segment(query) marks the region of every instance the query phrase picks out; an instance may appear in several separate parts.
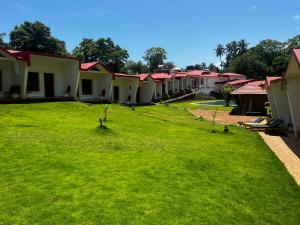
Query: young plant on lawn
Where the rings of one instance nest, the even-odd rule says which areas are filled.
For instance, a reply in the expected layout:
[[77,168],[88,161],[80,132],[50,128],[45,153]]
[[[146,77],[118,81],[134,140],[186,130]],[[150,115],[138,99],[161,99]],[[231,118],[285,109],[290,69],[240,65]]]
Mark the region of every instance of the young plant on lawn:
[[213,121],[212,122],[213,126],[212,133],[216,133],[215,128],[215,119],[217,114],[217,110],[215,110],[212,115],[213,117],[212,116]]

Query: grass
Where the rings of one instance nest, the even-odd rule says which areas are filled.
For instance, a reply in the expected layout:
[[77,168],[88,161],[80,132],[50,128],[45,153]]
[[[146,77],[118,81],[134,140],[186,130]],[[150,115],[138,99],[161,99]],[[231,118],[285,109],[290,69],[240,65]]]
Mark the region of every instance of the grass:
[[174,105],[186,108],[187,109],[193,110],[194,109],[212,110],[226,111],[228,112],[233,111],[231,110],[235,107],[229,106],[225,106],[219,105],[221,106],[217,106],[209,105],[211,106],[203,105],[192,104],[195,103],[208,101],[210,100],[196,100],[192,101],[185,101],[173,103],[173,105]]
[[124,106],[110,105],[106,130],[97,129],[104,106],[72,102],[70,103],[49,103],[26,105],[0,105],[0,225],[17,224],[63,225],[72,224],[240,224],[300,224],[300,189],[281,164],[256,133],[233,127],[228,135],[222,132],[223,126],[217,125],[215,134],[211,134],[212,124],[205,121],[194,118],[181,105],[137,107],[135,112]]

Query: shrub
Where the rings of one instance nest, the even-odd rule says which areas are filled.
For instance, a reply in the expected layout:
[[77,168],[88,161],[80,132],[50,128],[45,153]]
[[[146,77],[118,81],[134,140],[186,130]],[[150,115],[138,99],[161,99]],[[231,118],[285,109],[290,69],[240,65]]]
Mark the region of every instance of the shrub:
[[229,133],[230,129],[229,125],[224,125],[224,133]]

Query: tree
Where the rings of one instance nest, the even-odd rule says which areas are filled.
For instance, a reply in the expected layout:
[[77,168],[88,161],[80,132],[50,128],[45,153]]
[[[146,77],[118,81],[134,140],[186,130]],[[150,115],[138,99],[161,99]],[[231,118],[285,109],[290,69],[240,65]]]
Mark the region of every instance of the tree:
[[48,53],[62,55],[67,54],[66,48],[65,46],[65,42],[58,39],[52,36],[51,32],[49,27],[40,22],[27,22],[27,21],[22,24],[14,27],[14,28],[10,33],[10,40],[9,45],[13,48],[17,50],[26,51],[30,51]]
[[0,33],[0,46],[6,47],[7,49],[8,45],[7,43],[4,42],[6,41],[3,40],[6,35],[5,33]]
[[205,62],[203,62],[199,65],[201,66],[198,68],[203,70],[207,69],[207,66]]
[[107,67],[114,72],[120,72],[124,66],[129,56],[127,50],[122,48],[114,43],[111,38],[101,38],[97,40],[90,39],[84,38],[77,47],[73,50],[72,54],[76,57],[80,58],[82,62],[88,62],[95,61],[99,62]]
[[220,72],[220,70],[215,64],[211,63],[208,65],[208,69],[211,71],[216,72]]
[[172,62],[167,62],[165,63],[164,64],[164,68],[169,71],[173,69],[174,67],[175,69],[175,64]]
[[143,64],[141,61],[135,62],[131,60],[130,60],[126,62],[122,70],[123,73],[132,74],[137,74],[148,73],[149,71],[148,67],[146,66],[148,65]]
[[147,50],[146,50],[145,54],[143,58],[147,63],[149,66],[151,72],[155,71],[158,67],[158,65],[163,65],[165,60],[167,59],[167,54],[166,50],[160,47],[153,47]]
[[215,52],[216,56],[220,58],[220,65],[224,64],[222,62],[222,56],[226,53],[226,49],[225,48],[222,44],[218,44],[216,50],[215,48]]
[[260,79],[264,79],[266,76],[266,64],[263,63],[257,55],[249,53],[246,53],[242,55],[235,58],[232,62],[232,64],[230,68],[230,71],[241,74],[247,75],[248,78]]
[[249,44],[245,39],[240,39],[242,40],[238,41],[237,46],[238,50],[238,54],[243,54],[247,52]]

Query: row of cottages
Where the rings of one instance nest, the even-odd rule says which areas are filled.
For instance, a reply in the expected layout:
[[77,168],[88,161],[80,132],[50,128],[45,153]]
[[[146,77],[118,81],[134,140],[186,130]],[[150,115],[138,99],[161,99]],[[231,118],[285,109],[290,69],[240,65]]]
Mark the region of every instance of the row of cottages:
[[97,62],[85,63],[81,64],[77,58],[24,51],[16,51],[6,49],[0,46],[0,99],[20,98],[21,99],[78,99],[84,101],[111,101],[132,104],[137,103],[144,104],[149,103],[153,100],[158,100],[170,95],[181,94],[196,90],[208,95],[213,91],[218,91],[217,83],[239,79],[244,79],[244,75],[232,74],[220,74],[203,70],[197,70],[184,72],[143,74],[138,75],[118,74],[111,73],[107,69]]
[[86,63],[80,64],[79,59],[71,57],[59,56],[45,54],[26,51],[27,52],[8,50],[0,46],[0,97],[1,101],[9,100],[13,98],[18,99],[62,99],[66,100],[77,99],[84,101],[113,101],[121,103],[151,103],[152,97],[155,86],[155,82],[150,75],[146,75],[133,76],[122,74],[114,74],[108,71],[107,69],[97,62]]
[[300,137],[300,102],[298,98],[298,94],[300,94],[300,49],[294,49],[290,58],[287,69],[283,77],[268,77],[266,83],[266,87],[269,100],[271,108],[272,117],[276,119],[281,119],[288,125],[292,125],[294,130],[295,137]]

